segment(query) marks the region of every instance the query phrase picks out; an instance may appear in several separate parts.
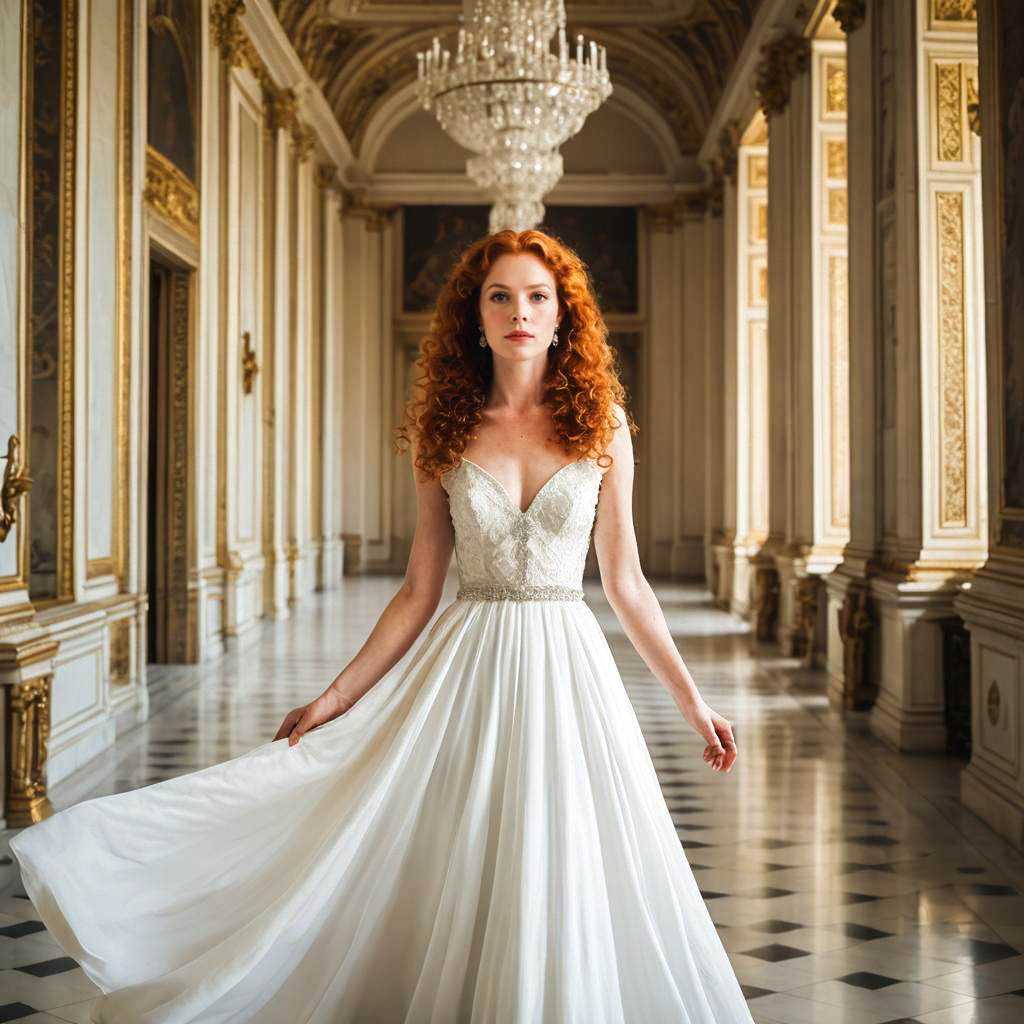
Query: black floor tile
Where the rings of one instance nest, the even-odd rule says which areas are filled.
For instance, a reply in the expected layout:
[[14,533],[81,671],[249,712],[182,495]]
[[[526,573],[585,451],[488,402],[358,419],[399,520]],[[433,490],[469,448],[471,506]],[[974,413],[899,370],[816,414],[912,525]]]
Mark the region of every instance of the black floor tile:
[[745,985],[741,984],[741,989],[745,998],[749,1001],[765,995],[775,994],[773,990],[766,989],[752,985]]
[[843,926],[844,933],[849,937],[856,938],[865,941],[886,937],[892,934],[872,927],[853,922],[846,922]]
[[75,969],[78,965],[74,959],[65,956],[39,962],[34,964],[20,966],[13,969],[39,977],[45,977]]
[[742,951],[743,955],[752,956],[770,962],[777,962],[809,955],[809,951],[777,943],[772,943],[764,946]]
[[30,935],[41,931],[45,931],[45,926],[42,922],[34,920],[21,921],[16,924],[0,927],[0,935],[9,938],[19,938],[26,935]]
[[899,979],[867,971],[858,971],[840,977],[836,980],[844,982],[852,986],[873,990],[879,989],[894,984],[899,983]]
[[754,889],[746,890],[736,894],[744,898],[755,898],[760,899],[775,898],[793,894],[793,890],[768,886],[764,886]]
[[964,951],[969,955],[974,964],[984,964],[1020,955],[1016,949],[1003,943],[996,943],[975,939],[965,939],[964,944]]
[[804,927],[800,924],[780,919],[766,919],[766,920],[746,926],[751,930],[760,931],[774,934],[798,929]]
[[17,1020],[35,1014],[39,1011],[32,1007],[20,1002],[11,1002],[13,1003],[0,1004],[0,1022],[5,1022]]

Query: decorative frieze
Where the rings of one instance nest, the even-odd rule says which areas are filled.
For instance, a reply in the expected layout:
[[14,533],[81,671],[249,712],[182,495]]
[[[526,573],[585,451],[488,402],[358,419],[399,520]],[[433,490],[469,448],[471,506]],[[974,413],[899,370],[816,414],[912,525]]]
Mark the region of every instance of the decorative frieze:
[[810,51],[809,39],[794,34],[785,36],[763,45],[761,49],[762,57],[757,67],[755,87],[759,103],[766,118],[781,114],[789,104],[792,82],[797,76],[807,71],[809,65]]
[[936,192],[936,210],[938,265],[939,389],[941,398],[940,421],[940,507],[942,527],[967,526],[967,455],[966,356],[963,193],[957,191]]

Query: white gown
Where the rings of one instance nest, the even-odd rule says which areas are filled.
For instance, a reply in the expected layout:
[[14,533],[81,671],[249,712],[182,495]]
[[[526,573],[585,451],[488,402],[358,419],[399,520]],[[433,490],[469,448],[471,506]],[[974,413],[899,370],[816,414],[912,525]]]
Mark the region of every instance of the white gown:
[[681,847],[639,725],[605,638],[580,589],[602,474],[595,462],[584,458],[558,470],[523,513],[493,476],[467,459],[443,478],[455,531],[460,590],[413,652],[343,715],[307,734],[294,746],[272,740],[226,762],[132,791],[85,800],[23,831],[10,842],[28,893],[46,927],[102,991],[91,1019],[106,1024],[463,1024],[753,1024],[746,1002]]

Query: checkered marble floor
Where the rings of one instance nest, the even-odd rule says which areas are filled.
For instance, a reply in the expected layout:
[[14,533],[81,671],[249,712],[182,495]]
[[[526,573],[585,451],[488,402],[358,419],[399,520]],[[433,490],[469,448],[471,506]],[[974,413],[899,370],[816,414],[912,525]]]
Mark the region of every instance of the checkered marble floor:
[[[897,756],[870,735],[864,714],[838,715],[827,707],[822,676],[753,643],[746,624],[710,607],[701,588],[672,584],[656,585],[673,635],[707,701],[734,723],[740,755],[732,772],[717,776],[699,758],[703,743],[685,724],[665,691],[650,677],[594,584],[587,583],[587,597],[607,633],[651,750],[679,836],[758,1024],[1019,1024],[1024,1021],[1024,858],[961,806],[957,795],[960,761],[935,755]],[[241,646],[211,665],[151,668],[152,713],[148,722],[122,735],[116,745],[50,794],[57,809],[88,797],[133,788],[222,761],[272,737],[286,711],[319,692],[362,642],[396,585],[395,578],[346,579],[343,587],[298,605],[289,621],[263,623]],[[49,936],[26,898],[6,846],[9,833],[0,835],[0,1021],[87,1022],[95,988]]]

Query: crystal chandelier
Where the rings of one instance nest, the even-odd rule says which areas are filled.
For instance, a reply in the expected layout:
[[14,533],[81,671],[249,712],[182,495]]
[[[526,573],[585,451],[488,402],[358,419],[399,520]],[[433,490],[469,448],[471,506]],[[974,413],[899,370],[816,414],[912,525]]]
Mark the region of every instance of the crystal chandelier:
[[[433,110],[442,128],[464,147],[478,154],[467,160],[467,174],[481,187],[496,196],[490,215],[490,230],[531,228],[543,221],[543,198],[564,174],[560,146],[580,129],[585,120],[611,93],[605,48],[591,41],[586,49],[582,35],[576,36],[576,58],[571,58],[566,34],[564,0],[465,0],[471,10],[469,27],[459,27],[456,56],[434,37],[432,48],[417,54],[420,99],[424,108]],[[557,32],[557,54],[551,47]]]

